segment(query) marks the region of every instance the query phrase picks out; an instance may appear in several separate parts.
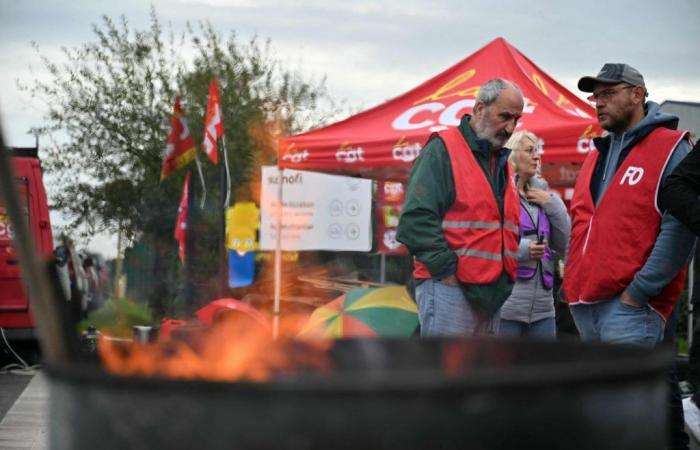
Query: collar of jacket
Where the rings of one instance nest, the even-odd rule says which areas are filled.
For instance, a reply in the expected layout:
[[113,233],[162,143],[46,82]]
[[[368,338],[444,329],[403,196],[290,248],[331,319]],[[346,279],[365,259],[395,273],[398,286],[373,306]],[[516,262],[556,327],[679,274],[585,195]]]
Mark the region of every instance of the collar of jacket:
[[[472,151],[484,154],[488,154],[489,150],[489,144],[488,140],[478,138],[475,131],[470,123],[471,117],[469,114],[465,114],[462,118],[459,127],[460,130],[465,137]],[[510,152],[507,148],[503,148],[498,153],[499,160]]]
[[[618,162],[618,167],[629,152],[631,148],[645,138],[655,129],[660,126],[665,126],[672,129],[677,129],[678,120],[674,122],[672,121],[666,124],[656,123],[644,123],[639,129],[639,124],[635,125],[625,132],[629,136],[630,132],[632,137],[627,143],[623,142],[624,146],[621,152],[621,157]],[[605,136],[594,138],[593,140],[595,147],[603,157],[605,157],[610,148],[613,136],[618,136],[620,135],[610,133]],[[644,117],[641,121],[644,122],[649,114],[649,106],[648,103],[644,105]]]

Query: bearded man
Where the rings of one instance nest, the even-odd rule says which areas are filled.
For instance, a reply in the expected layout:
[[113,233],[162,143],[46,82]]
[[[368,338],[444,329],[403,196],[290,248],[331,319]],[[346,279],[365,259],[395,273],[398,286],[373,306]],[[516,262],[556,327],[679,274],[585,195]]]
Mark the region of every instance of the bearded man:
[[396,238],[406,245],[414,259],[414,275],[422,336],[471,336],[479,334],[497,334],[500,308],[511,293],[516,274],[519,234],[519,199],[508,162],[509,150],[502,148],[513,132],[522,114],[524,103],[523,96],[518,86],[510,80],[494,79],[482,85],[476,99],[472,116],[464,115],[459,126],[433,133],[412,167]]

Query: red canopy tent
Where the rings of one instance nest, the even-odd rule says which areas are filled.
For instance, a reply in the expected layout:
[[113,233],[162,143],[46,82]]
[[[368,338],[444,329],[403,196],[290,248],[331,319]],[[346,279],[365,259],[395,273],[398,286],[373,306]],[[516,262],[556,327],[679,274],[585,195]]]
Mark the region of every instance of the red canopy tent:
[[502,38],[497,38],[470,56],[412,90],[388,102],[332,125],[280,140],[278,151],[278,165],[282,168],[319,171],[352,175],[381,180],[376,200],[378,252],[392,254],[405,252],[405,248],[394,239],[403,200],[403,185],[387,181],[406,181],[413,160],[417,157],[430,134],[450,126],[457,126],[463,114],[471,112],[481,85],[490,79],[501,78],[512,80],[520,86],[525,98],[525,108],[517,129],[530,130],[540,137],[543,150],[542,167],[543,175],[567,202],[571,198],[578,171],[586,155],[592,147],[592,139],[601,133],[593,107],[570,92],[550,77],[519,51]]
[[471,112],[480,85],[490,79],[503,78],[512,80],[520,86],[526,99],[524,113],[518,128],[530,130],[543,140],[543,174],[554,187],[573,186],[578,168],[591,147],[591,139],[601,133],[592,106],[578,98],[550,77],[519,51],[502,38],[497,38],[464,60],[405,94],[376,107],[334,124],[281,140],[278,149],[278,165],[283,168],[351,174],[377,179],[405,180],[412,163],[431,133],[458,124],[462,114]]

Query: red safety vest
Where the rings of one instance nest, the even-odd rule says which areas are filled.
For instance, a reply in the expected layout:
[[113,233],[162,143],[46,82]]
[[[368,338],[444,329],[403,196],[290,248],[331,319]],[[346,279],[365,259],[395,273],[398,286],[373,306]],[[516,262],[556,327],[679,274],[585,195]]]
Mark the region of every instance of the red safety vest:
[[[634,147],[617,170],[602,198],[595,208],[590,189],[591,178],[599,155],[598,150],[589,154],[579,174],[571,204],[572,226],[569,255],[564,274],[563,289],[569,304],[592,303],[612,299],[621,294],[648,259],[660,231],[661,217],[656,201],[662,174],[673,151],[688,132],[658,128]],[[686,271],[685,267],[663,290],[659,295],[650,299],[649,305],[665,318],[669,317],[682,289]]]
[[[458,128],[451,128],[438,133],[444,142],[450,158],[456,194],[455,200],[443,218],[442,229],[449,248],[457,254],[458,258],[456,277],[460,282],[468,284],[485,284],[495,281],[505,269],[511,280],[515,281],[517,264],[519,236],[519,201],[517,191],[511,172],[510,164],[506,164],[508,181],[505,188],[504,203],[505,219],[502,218],[492,189],[482,170],[474,157],[471,149]],[[432,278],[425,266],[414,258],[414,277],[418,279]]]

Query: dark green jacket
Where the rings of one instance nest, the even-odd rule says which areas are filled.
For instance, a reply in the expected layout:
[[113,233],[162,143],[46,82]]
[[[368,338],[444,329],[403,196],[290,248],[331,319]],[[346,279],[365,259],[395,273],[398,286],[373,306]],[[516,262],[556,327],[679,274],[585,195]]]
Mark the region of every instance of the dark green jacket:
[[[397,234],[397,240],[405,244],[413,256],[425,265],[434,279],[442,279],[456,272],[457,264],[457,256],[448,246],[442,230],[442,221],[445,214],[455,200],[455,188],[450,159],[443,140],[439,138],[433,138],[427,143],[414,163],[411,171],[404,205],[402,209]],[[465,115],[462,119],[459,128],[471,148],[478,163],[491,185],[492,192],[484,195],[495,195],[499,209],[503,215],[503,200],[506,183],[506,167],[509,150],[502,149],[499,156],[495,178],[490,175],[488,142],[477,138],[469,122],[471,116]],[[485,285],[463,284],[465,297],[481,305],[488,304],[493,311],[502,305],[511,293],[513,284],[504,271],[496,281]]]

